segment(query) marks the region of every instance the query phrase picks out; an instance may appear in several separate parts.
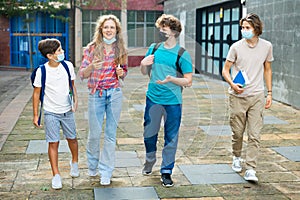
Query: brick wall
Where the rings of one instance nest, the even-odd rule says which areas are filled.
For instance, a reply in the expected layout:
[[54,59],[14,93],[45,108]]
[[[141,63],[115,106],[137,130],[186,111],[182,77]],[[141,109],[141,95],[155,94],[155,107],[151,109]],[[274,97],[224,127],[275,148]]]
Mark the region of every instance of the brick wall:
[[[162,11],[163,10],[163,6],[161,4],[157,4],[155,0],[126,0],[127,2],[127,9],[130,10],[160,10]],[[120,10],[121,8],[121,1],[123,0],[110,1],[112,0],[103,0],[101,1],[95,1],[93,4],[93,2],[89,5],[83,6],[82,5],[83,9],[96,10]]]
[[0,65],[8,66],[10,63],[10,50],[9,41],[10,43],[9,34],[9,19],[4,17],[0,16]]

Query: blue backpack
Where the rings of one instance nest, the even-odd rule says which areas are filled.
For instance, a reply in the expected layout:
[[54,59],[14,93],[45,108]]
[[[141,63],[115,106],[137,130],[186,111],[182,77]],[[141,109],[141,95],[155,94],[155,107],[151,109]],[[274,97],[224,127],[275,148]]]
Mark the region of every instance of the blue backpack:
[[[45,65],[43,64],[33,70],[31,74],[31,83],[33,87],[36,87],[32,84],[34,84],[35,76],[36,78],[36,73],[39,68],[41,69],[41,85],[40,98],[39,98],[41,103],[40,105],[40,109],[38,122],[39,126],[41,122],[42,110],[44,97],[45,91],[46,73]],[[61,63],[67,72],[68,76],[70,92],[70,96],[74,95],[73,94],[73,89],[71,77],[69,69],[67,65],[64,61],[61,61]]]

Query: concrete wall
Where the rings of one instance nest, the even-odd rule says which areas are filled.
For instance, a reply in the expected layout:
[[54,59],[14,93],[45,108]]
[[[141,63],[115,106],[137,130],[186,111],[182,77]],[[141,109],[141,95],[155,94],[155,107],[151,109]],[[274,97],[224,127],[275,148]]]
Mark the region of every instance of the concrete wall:
[[[246,7],[248,13],[251,12],[257,13],[261,18],[264,23],[264,31],[261,37],[270,41],[273,45],[274,61],[272,65],[273,69],[273,98],[279,101],[300,109],[300,28],[300,4],[300,0],[246,0],[245,9]],[[172,14],[179,18],[182,12],[186,12],[185,36],[186,40],[185,45],[187,49],[195,59],[195,41],[196,29],[195,25],[196,17],[196,9],[230,1],[222,0],[213,0],[209,1],[205,0],[169,0],[164,2],[164,12],[167,14]]]
[[298,0],[257,0],[248,0],[246,3],[247,12],[255,12],[260,16],[264,23],[264,30],[262,37],[272,42],[274,55],[273,70],[273,98],[277,100],[293,106],[300,109],[300,35],[300,15],[299,11],[300,7],[300,1]]
[[[184,31],[180,35],[184,35],[185,41],[183,46],[186,48],[191,55],[194,63],[195,63],[195,59],[196,33],[196,9],[203,7],[205,7],[216,4],[224,3],[224,0],[173,0],[169,0],[164,2],[164,13],[167,14],[171,14],[175,16],[179,19],[180,19],[181,14],[185,12],[186,18],[185,22]],[[180,40],[181,44],[182,46],[182,42]]]
[[75,63],[73,63],[75,66],[79,68],[81,64],[83,51],[82,46],[82,13],[77,7],[75,10],[75,18],[76,16],[75,25]]

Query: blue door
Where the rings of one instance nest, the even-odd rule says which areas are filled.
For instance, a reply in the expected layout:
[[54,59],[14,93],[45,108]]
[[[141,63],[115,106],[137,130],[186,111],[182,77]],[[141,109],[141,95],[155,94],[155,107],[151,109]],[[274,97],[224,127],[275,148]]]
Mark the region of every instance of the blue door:
[[[10,23],[10,65],[14,67],[18,67],[28,69],[32,69],[45,62],[46,60],[40,53],[38,50],[38,42],[43,39],[50,38],[55,38],[61,41],[62,47],[65,51],[66,60],[68,57],[69,51],[68,28],[68,23],[54,18],[51,18],[49,14],[39,13],[29,15],[26,19],[26,16],[20,16],[11,18]],[[67,10],[63,14],[66,18],[68,15]]]

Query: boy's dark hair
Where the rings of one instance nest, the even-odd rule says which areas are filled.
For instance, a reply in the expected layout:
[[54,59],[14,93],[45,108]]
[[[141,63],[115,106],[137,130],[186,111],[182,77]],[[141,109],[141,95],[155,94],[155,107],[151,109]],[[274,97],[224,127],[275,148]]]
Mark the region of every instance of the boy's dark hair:
[[245,17],[240,20],[240,26],[242,26],[243,22],[246,21],[254,28],[254,33],[258,36],[262,34],[263,26],[263,24],[258,15],[257,15],[253,13],[250,13],[245,16]]
[[41,40],[38,44],[38,49],[45,58],[47,58],[47,54],[54,54],[58,48],[59,48],[61,44],[60,41],[54,38],[49,38],[47,39]]
[[181,32],[182,31],[182,27],[180,22],[177,18],[172,15],[162,14],[157,20],[155,24],[157,28],[164,27],[168,27],[173,31],[175,32],[175,37],[177,38]]

